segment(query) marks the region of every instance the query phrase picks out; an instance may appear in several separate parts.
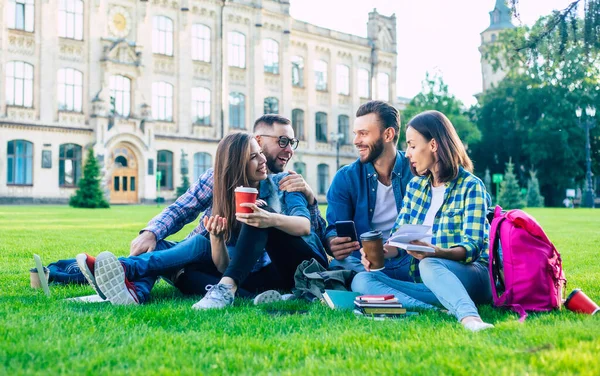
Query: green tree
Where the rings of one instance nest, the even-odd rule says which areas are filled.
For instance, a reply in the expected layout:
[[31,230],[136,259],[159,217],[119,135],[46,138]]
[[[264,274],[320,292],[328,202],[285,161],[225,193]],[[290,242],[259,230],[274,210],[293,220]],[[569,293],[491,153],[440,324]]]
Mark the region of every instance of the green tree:
[[537,178],[537,174],[534,170],[530,170],[530,178],[527,185],[526,204],[527,207],[544,207],[544,197],[541,195],[540,190],[539,183]]
[[108,202],[104,199],[103,193],[100,187],[100,180],[99,176],[100,170],[99,166],[92,149],[89,149],[88,156],[83,171],[83,175],[78,184],[78,189],[73,197],[72,195],[69,201],[70,206],[81,208],[108,208],[109,206]]
[[[411,101],[402,113],[403,123],[407,123],[411,118],[420,113],[427,110],[436,110],[445,114],[456,128],[458,134],[465,145],[470,145],[480,140],[481,134],[475,123],[472,122],[466,109],[463,103],[453,95],[449,93],[448,87],[441,76],[437,75],[431,77],[428,72],[425,79],[422,83],[422,92],[416,95]],[[399,143],[405,143],[405,134],[401,131]]]
[[515,174],[514,171],[514,165],[510,159],[507,164],[502,183],[500,185],[500,191],[498,195],[498,204],[504,209],[522,209],[525,205],[525,201]]
[[[485,92],[479,99],[479,105],[474,108],[478,126],[482,133],[482,140],[471,149],[478,171],[489,168],[493,174],[502,172],[507,161],[512,157],[518,181],[524,186],[529,178],[527,166],[536,166],[541,193],[544,197],[547,205],[560,206],[566,188],[573,188],[573,182],[583,184],[585,162],[585,133],[578,125],[574,108],[590,105],[600,108],[600,97],[597,93],[600,82],[600,62],[598,53],[591,51],[585,55],[583,45],[568,45],[558,59],[559,35],[553,34],[537,47],[537,57],[532,60],[514,53],[513,45],[525,42],[528,34],[542,27],[547,18],[542,18],[531,28],[521,27],[501,33],[498,43],[491,46],[486,53],[498,65],[504,56],[507,76],[494,88]],[[592,149],[599,144],[600,126],[591,131]],[[593,152],[593,171],[598,174],[600,163],[600,152]]]
[[186,172],[186,174],[182,174],[182,182],[180,186],[178,187],[177,188],[176,193],[177,197],[181,196],[182,195],[188,190],[190,186],[190,182],[188,177]]

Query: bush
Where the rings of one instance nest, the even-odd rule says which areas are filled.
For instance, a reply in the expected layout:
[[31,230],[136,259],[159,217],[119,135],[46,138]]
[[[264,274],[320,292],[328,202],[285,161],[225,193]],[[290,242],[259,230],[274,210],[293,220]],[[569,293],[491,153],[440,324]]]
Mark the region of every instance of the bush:
[[100,169],[92,149],[90,149],[88,155],[84,168],[83,174],[83,178],[79,181],[78,186],[79,187],[74,196],[70,197],[69,205],[74,207],[83,208],[108,208],[109,204],[105,199],[102,191],[100,187],[99,175]]

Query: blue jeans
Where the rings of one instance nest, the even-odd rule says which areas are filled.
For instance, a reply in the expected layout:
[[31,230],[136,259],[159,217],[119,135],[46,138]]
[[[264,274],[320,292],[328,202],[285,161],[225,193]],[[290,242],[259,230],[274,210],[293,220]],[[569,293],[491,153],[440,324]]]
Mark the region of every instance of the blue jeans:
[[438,309],[434,306],[442,305],[451,312],[459,321],[468,316],[474,316],[479,317],[474,301],[478,303],[489,303],[492,299],[490,283],[487,267],[479,262],[465,264],[455,261],[437,258],[425,258],[419,262],[419,269],[423,283],[417,283],[395,280],[380,272],[363,272],[356,275],[352,283],[352,290],[364,294],[392,294],[407,308]]
[[[413,281],[409,274],[410,262],[411,255],[406,255],[399,259],[390,259],[386,260],[384,269],[379,272],[393,279],[404,281]],[[347,270],[352,270],[358,273],[366,271],[361,262],[361,260],[353,256],[349,256],[342,260],[337,260],[335,259],[331,261],[329,266],[331,270],[335,267],[340,267]]]
[[141,303],[145,302],[149,298],[150,292],[155,283],[159,275],[168,275],[177,271],[187,265],[193,264],[212,263],[210,241],[202,235],[196,235],[178,243],[162,240],[158,242],[154,251],[145,253],[138,256],[123,257],[118,258],[125,267],[126,276],[130,281],[134,283],[138,297]]

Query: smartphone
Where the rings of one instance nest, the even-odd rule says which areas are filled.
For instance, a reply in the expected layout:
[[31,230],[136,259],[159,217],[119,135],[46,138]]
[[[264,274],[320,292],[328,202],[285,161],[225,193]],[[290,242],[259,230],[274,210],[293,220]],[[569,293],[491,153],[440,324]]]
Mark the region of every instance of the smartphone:
[[358,241],[358,237],[356,232],[355,225],[353,221],[336,221],[335,223],[337,235],[339,237],[350,237],[352,242],[353,241]]

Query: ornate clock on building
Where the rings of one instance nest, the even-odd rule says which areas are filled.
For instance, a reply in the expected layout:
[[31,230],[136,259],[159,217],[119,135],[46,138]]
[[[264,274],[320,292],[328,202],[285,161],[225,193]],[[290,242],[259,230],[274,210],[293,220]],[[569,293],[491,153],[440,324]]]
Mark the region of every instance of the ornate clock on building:
[[131,29],[132,20],[128,12],[125,8],[118,6],[111,8],[109,12],[108,23],[109,21],[109,29],[112,35],[122,38],[126,37]]

